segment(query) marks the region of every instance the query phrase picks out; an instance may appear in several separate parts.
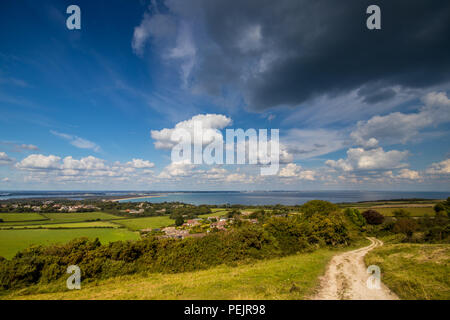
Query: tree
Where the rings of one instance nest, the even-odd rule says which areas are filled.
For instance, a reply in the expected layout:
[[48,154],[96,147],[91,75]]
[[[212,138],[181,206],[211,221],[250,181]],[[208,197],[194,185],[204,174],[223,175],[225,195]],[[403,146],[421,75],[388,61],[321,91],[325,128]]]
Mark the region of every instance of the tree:
[[183,225],[184,221],[184,220],[182,216],[178,216],[175,221],[175,225],[178,226],[179,226]]
[[437,213],[446,213],[449,218],[450,218],[450,197],[448,197],[447,200],[436,204],[434,207],[434,211]]
[[406,235],[409,239],[413,234],[415,230],[416,231],[418,227],[418,226],[415,220],[411,218],[401,217],[399,218],[398,218],[394,226],[393,231],[396,233],[402,233]]
[[366,221],[365,219],[358,209],[348,208],[344,211],[344,212],[349,219],[350,219],[352,223],[359,227],[366,225]]
[[310,217],[315,214],[318,213],[318,214],[327,215],[333,212],[339,211],[339,207],[336,205],[327,201],[317,200],[313,200],[307,202],[300,207],[301,212],[302,212],[305,217]]
[[364,217],[368,224],[373,225],[377,225],[382,224],[384,220],[384,216],[378,212],[372,209],[370,209],[362,213],[363,217]]

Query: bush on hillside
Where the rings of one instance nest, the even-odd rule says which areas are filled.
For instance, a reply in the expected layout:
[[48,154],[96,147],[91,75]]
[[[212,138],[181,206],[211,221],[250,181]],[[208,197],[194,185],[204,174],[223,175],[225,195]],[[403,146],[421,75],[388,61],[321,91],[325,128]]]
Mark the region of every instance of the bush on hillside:
[[402,217],[401,218],[397,218],[397,220],[394,225],[393,230],[395,233],[400,233],[404,234],[409,238],[411,238],[414,232],[418,229],[418,225],[414,219]]
[[400,209],[396,209],[392,212],[395,217],[398,218],[406,218],[411,216],[411,213],[408,211],[402,208],[398,208]]
[[358,209],[348,208],[344,211],[344,212],[347,217],[349,218],[352,223],[359,227],[362,227],[366,225],[366,221],[364,217],[360,212]]
[[339,207],[336,205],[327,201],[317,200],[311,200],[300,206],[300,211],[303,213],[304,217],[310,217],[314,215],[315,214],[327,215],[333,212],[335,212],[339,211]]
[[371,209],[364,211],[362,214],[368,224],[373,225],[378,225],[382,224],[384,220],[384,216],[378,212],[372,209]]

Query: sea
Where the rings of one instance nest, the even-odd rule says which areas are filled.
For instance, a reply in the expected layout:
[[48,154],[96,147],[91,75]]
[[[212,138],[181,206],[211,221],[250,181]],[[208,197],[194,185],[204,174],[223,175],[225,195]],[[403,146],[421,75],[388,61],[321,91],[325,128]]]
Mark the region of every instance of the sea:
[[140,196],[151,193],[152,197],[119,200],[122,202],[141,202],[145,201],[153,203],[168,202],[180,202],[198,205],[205,204],[214,205],[231,204],[254,205],[272,205],[276,204],[289,205],[297,205],[302,204],[310,200],[324,200],[336,203],[401,199],[445,199],[450,196],[450,192],[419,192],[397,191],[255,191],[241,192],[237,191],[173,192],[157,191],[147,192],[141,191],[137,192],[123,191],[94,191],[96,192],[79,191],[0,191],[0,200],[27,198],[56,198],[78,200],[89,199],[95,197],[121,197],[131,195]]

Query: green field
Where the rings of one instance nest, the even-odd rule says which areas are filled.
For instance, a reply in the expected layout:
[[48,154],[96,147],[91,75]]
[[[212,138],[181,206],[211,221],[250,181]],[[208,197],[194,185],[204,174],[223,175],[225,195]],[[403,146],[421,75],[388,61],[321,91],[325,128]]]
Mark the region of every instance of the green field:
[[0,213],[0,219],[1,219],[5,222],[13,222],[18,221],[23,222],[21,221],[40,220],[44,220],[47,218],[37,213]]
[[321,249],[314,252],[257,262],[249,265],[240,265],[236,267],[222,266],[203,271],[175,274],[155,274],[126,276],[97,281],[82,286],[81,290],[69,291],[65,288],[65,283],[59,283],[58,288],[41,286],[36,290],[43,291],[56,290],[61,292],[29,295],[20,295],[21,291],[2,297],[4,299],[139,299],[292,299],[302,299],[311,294],[313,289],[318,283],[318,278],[324,271],[327,263],[337,251]]
[[212,212],[213,213],[200,215],[197,217],[202,218],[207,218],[213,216],[222,216],[226,215],[229,211],[230,210],[218,208],[214,208],[213,207]]
[[380,266],[382,273],[382,281],[402,299],[418,299],[422,300],[427,299],[441,299],[450,300],[450,244],[389,244],[369,252],[365,259],[366,265],[376,265]]
[[[429,216],[434,216],[435,213],[433,208],[431,207],[406,207],[406,206],[401,208],[402,209],[404,209],[410,212],[412,217],[420,217],[425,215],[426,214],[431,215]],[[362,212],[363,212],[367,210],[372,209],[377,211],[382,214],[386,216],[393,216],[393,212],[394,210],[401,209],[397,207],[387,207],[383,208],[373,207],[372,208],[368,207],[362,207],[356,208]]]
[[134,231],[142,229],[153,228],[159,228],[174,224],[174,220],[170,219],[169,216],[158,216],[154,217],[149,217],[129,219],[122,219],[114,222],[129,229]]
[[87,228],[83,229],[74,229],[50,230],[46,229],[30,230],[0,230],[0,256],[10,259],[20,250],[24,249],[32,244],[41,244],[62,243],[67,242],[75,238],[83,237],[87,237],[91,239],[99,238],[102,243],[106,243],[121,240],[132,240],[140,238],[138,234],[125,229],[99,228]]
[[117,216],[110,214],[102,212],[86,212],[84,213],[46,213],[42,215],[50,219],[51,222],[62,222],[60,223],[69,222],[81,222],[91,220],[98,220],[96,219],[105,220],[111,220],[122,219],[122,217]]
[[42,228],[46,229],[69,228],[95,228],[108,227],[117,228],[121,226],[108,221],[95,221],[93,222],[84,222],[64,223],[40,224],[32,225],[18,225],[2,227],[0,225],[0,229],[7,229],[5,228],[11,229],[11,228],[16,230],[21,229],[35,229]]

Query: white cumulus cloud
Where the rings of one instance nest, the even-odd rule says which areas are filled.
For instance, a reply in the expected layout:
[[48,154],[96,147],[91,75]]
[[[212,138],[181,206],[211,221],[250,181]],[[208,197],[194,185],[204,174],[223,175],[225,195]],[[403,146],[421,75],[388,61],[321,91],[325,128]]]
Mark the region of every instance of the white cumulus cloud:
[[366,148],[372,148],[377,146],[379,141],[390,144],[401,143],[405,143],[418,136],[421,130],[427,127],[437,125],[443,123],[450,122],[450,100],[444,92],[433,92],[426,95],[422,100],[424,104],[418,112],[406,114],[400,112],[396,112],[383,116],[375,116],[367,121],[359,121],[356,128],[350,135],[356,143]]
[[437,163],[433,163],[426,171],[426,173],[434,175],[445,175],[450,174],[450,159],[446,159],[446,160]]
[[[177,123],[174,128],[165,128],[161,130],[151,130],[151,136],[153,140],[155,140],[154,144],[157,149],[170,149],[180,142],[180,140],[173,137],[173,134],[180,128],[179,132],[183,130],[190,134],[192,143],[200,143],[204,145],[208,144],[214,141],[223,141],[223,137],[217,130],[222,129],[231,124],[232,120],[224,115],[216,114],[199,114],[188,120]],[[195,125],[201,126],[203,131],[203,135],[194,134],[194,129]]]
[[374,149],[366,150],[362,148],[350,148],[347,152],[347,159],[332,160],[328,160],[324,163],[330,167],[338,170],[347,172],[352,171],[377,170],[386,170],[404,167],[407,165],[401,162],[409,155],[408,151],[399,151],[397,150],[385,151],[380,147]]

